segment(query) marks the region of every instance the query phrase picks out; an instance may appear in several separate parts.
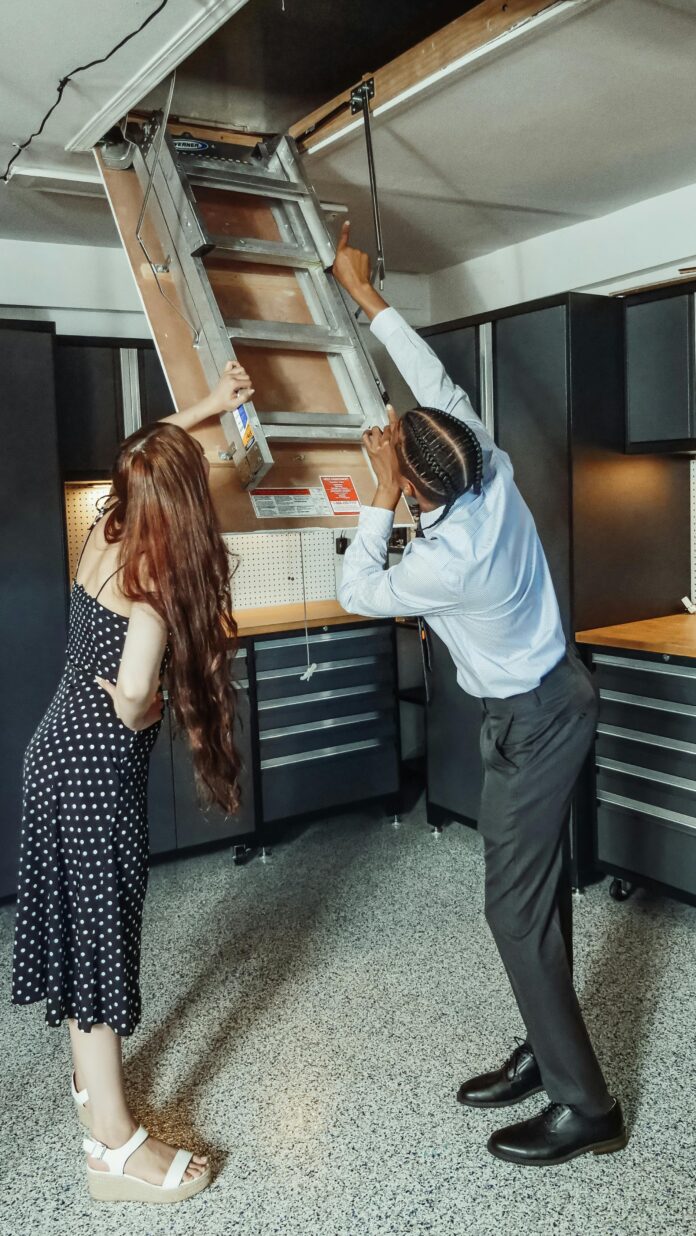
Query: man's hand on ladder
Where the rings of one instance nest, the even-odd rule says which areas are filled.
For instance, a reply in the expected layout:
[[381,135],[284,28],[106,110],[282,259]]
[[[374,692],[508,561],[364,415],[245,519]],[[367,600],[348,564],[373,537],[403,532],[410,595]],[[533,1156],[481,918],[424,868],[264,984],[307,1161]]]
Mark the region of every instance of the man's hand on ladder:
[[342,226],[332,270],[334,277],[371,320],[383,309],[387,307],[387,302],[372,286],[370,280],[370,260],[368,254],[356,248],[350,246],[350,222],[346,220]]

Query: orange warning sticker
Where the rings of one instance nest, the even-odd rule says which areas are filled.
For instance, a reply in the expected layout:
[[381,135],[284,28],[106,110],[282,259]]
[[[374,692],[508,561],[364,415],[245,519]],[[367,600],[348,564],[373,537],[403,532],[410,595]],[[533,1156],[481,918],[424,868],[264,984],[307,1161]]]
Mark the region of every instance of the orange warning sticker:
[[350,476],[321,476],[320,479],[334,515],[355,515],[360,513],[361,505],[353,480]]

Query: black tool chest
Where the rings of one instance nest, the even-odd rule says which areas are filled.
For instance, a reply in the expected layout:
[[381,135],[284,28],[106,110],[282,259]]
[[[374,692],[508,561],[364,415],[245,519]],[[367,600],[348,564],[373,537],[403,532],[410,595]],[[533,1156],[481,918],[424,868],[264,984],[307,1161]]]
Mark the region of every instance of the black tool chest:
[[656,886],[684,899],[696,901],[696,662],[674,656],[595,647],[589,652],[600,693],[600,710],[595,750],[596,814],[594,846],[596,867],[622,881]]
[[[361,800],[397,794],[399,782],[398,719],[396,691],[394,623],[388,622],[311,631],[307,642],[304,633],[254,639],[251,643],[254,667],[261,801],[259,815],[261,826],[284,819]],[[305,677],[309,660],[316,667],[309,678]]]

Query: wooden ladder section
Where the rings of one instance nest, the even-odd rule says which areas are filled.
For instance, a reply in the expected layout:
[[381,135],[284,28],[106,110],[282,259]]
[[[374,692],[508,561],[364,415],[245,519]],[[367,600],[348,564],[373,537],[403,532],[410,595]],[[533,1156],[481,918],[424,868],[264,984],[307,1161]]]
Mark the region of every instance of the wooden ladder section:
[[[325,514],[306,518],[258,519],[250,493],[256,488],[321,490],[322,476],[350,476],[361,502],[369,502],[375,486],[359,440],[366,426],[386,423],[383,388],[362,345],[354,319],[330,273],[335,250],[320,205],[305,175],[293,139],[282,138],[254,147],[215,147],[212,154],[158,130],[153,120],[128,129],[135,142],[133,164],[128,170],[109,170],[97,150],[96,154],[105,187],[176,408],[185,408],[206,395],[229,360],[236,359],[251,373],[255,400],[197,431],[211,463],[211,486],[222,528],[241,532],[286,527],[351,525],[357,517]],[[404,505],[399,522],[411,522]]]

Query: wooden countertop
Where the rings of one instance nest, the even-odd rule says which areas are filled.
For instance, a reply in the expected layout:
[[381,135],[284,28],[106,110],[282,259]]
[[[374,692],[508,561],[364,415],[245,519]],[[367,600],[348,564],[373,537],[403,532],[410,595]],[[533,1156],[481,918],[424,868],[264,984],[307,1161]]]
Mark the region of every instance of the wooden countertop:
[[673,615],[578,632],[575,639],[578,643],[630,649],[686,657],[696,658],[696,615],[681,613]]
[[[304,628],[304,611],[303,604],[292,604],[243,609],[235,612],[235,616],[238,626],[238,637],[242,638],[256,635]],[[374,619],[349,614],[335,601],[307,602],[307,624],[310,629],[322,628],[323,626],[373,622]]]

